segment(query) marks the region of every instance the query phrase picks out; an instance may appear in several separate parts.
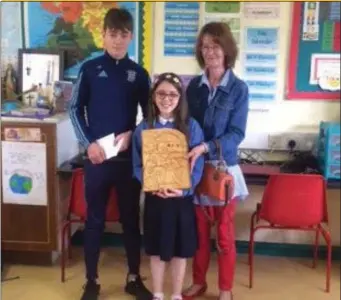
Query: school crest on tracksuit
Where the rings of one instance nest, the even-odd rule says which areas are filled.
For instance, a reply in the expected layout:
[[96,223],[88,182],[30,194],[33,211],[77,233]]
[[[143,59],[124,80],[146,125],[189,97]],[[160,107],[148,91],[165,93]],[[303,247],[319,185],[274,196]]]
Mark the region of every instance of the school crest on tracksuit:
[[136,79],[136,73],[137,75],[136,71],[132,70],[127,70],[127,81],[130,82],[134,82]]

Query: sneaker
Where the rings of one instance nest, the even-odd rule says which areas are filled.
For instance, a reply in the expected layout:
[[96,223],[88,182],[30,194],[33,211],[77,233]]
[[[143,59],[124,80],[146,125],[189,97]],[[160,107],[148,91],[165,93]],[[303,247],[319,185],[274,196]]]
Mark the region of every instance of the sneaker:
[[98,300],[100,289],[100,285],[93,281],[88,281],[84,286],[83,288],[84,290],[81,300]]
[[129,294],[137,297],[137,299],[142,300],[152,300],[153,298],[153,294],[145,287],[140,276],[137,276],[135,279],[127,281],[125,288],[125,292]]

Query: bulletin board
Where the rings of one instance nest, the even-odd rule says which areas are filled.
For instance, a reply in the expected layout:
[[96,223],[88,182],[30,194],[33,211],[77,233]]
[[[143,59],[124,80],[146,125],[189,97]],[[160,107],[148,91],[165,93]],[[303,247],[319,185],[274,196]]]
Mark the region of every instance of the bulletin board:
[[329,100],[340,101],[340,91],[323,90],[318,83],[319,74],[325,69],[340,69],[340,2],[295,2],[293,6],[292,31],[289,55],[289,67],[287,77],[287,92],[286,99],[291,100],[299,99],[306,100]]
[[30,2],[20,3],[14,2],[4,3],[1,12],[1,47],[2,51],[1,60],[2,70],[5,70],[8,63],[12,63],[17,69],[18,61],[18,48],[39,48],[62,49],[66,51],[66,57],[64,78],[75,79],[83,62],[102,53],[102,26],[104,15],[109,8],[116,7],[123,7],[130,11],[134,19],[134,38],[129,46],[128,53],[131,58],[141,64],[149,71],[151,70],[152,17],[152,3],[146,2],[87,2]]
[[156,12],[155,17],[154,51],[153,64],[153,74],[159,74],[166,71],[171,71],[180,74],[186,85],[191,77],[202,73],[195,59],[195,45],[198,33],[202,26],[210,22],[223,22],[228,24],[240,51],[234,69],[235,74],[244,80],[249,88],[250,110],[267,110],[278,100],[278,95],[283,94],[282,88],[280,67],[281,37],[286,28],[282,26],[281,14],[287,15],[285,10],[281,12],[281,8],[286,7],[280,2],[265,2],[207,1],[205,2],[179,2],[155,3]]
[[134,38],[130,44],[128,50],[128,54],[130,58],[138,62],[142,59],[139,57],[140,33],[141,10],[139,2],[87,2],[26,2],[24,6],[25,38],[25,44],[27,48],[57,48],[65,50],[67,55],[66,67],[64,73],[64,77],[70,79],[77,78],[82,63],[101,54],[103,45],[102,34],[103,19],[108,9],[115,7],[119,7],[127,9],[132,15],[134,19]]

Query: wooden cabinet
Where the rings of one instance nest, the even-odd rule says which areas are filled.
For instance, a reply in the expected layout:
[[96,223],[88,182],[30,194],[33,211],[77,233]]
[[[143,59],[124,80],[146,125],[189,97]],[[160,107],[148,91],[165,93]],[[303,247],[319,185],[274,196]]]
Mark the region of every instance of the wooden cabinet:
[[[15,118],[2,118],[2,122],[1,131],[2,141],[13,143],[14,147],[19,143],[41,143],[45,144],[45,166],[42,166],[45,172],[46,199],[42,199],[45,204],[36,205],[34,201],[31,203],[10,203],[6,199],[4,192],[4,183],[1,191],[2,199],[1,206],[1,229],[2,249],[5,261],[25,263],[46,264],[50,264],[58,257],[60,246],[60,239],[61,225],[64,215],[66,203],[66,197],[68,193],[68,181],[57,177],[57,167],[78,153],[79,149],[70,120],[67,115],[62,114],[41,121]],[[10,129],[20,131],[20,128],[40,130],[40,137],[34,141],[25,141],[19,138],[19,142],[12,139],[5,136]],[[2,142],[2,158],[9,154],[4,152],[4,147]],[[5,165],[2,164],[2,176],[4,171]]]

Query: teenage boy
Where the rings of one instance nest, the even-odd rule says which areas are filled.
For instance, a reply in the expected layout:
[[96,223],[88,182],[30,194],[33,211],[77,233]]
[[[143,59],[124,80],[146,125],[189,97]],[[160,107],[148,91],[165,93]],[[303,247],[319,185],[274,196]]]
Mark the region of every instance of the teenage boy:
[[[132,177],[131,149],[130,145],[132,133],[136,125],[136,119],[139,103],[145,117],[146,115],[150,84],[149,76],[146,70],[130,59],[127,54],[128,48],[133,36],[133,17],[126,9],[113,8],[108,11],[104,19],[103,35],[105,54],[84,63],[81,68],[78,80],[74,88],[70,106],[70,116],[76,135],[80,142],[87,150],[88,159],[84,166],[85,178],[84,178],[87,207],[87,217],[84,233],[84,249],[87,281],[85,285],[82,300],[98,300],[100,286],[97,282],[97,269],[100,251],[100,242],[105,224],[106,207],[110,189],[115,186],[117,194],[125,248],[129,271],[126,279],[125,292],[134,296],[141,295],[149,298],[151,294],[144,285],[139,274],[140,268],[141,239],[139,225],[139,212],[140,186]],[[105,161],[105,153],[96,140],[111,133],[115,134],[114,144],[121,143],[120,154],[114,159]]]

